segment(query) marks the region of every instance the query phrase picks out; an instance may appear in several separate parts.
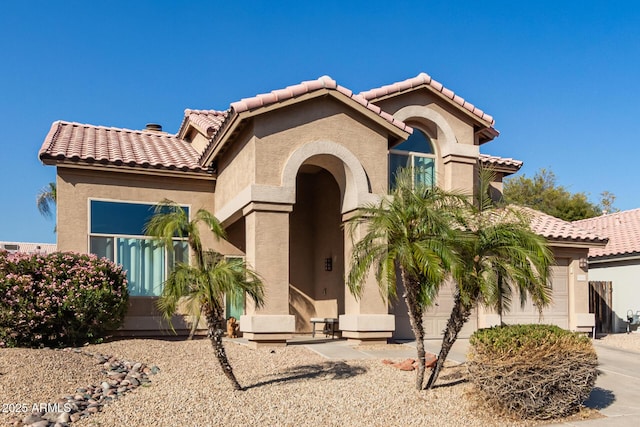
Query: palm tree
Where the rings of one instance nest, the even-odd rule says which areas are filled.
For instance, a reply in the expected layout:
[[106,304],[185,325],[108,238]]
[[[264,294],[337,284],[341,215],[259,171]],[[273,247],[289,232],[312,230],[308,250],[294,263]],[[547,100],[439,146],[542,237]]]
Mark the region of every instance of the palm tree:
[[453,272],[456,285],[453,308],[444,333],[441,350],[426,386],[427,390],[433,387],[443,366],[447,356],[465,322],[467,321],[473,308],[480,304],[494,309],[499,314],[510,309],[513,290],[517,290],[522,306],[530,296],[540,311],[551,302],[551,290],[548,284],[550,276],[550,267],[554,261],[553,255],[544,238],[534,233],[530,227],[530,220],[519,209],[497,206],[489,197],[489,184],[493,179],[490,171],[481,171],[475,204],[468,207],[466,214],[459,217],[459,228],[462,232],[456,244],[460,262],[455,267]]
[[403,284],[404,292],[402,296],[407,307],[411,326],[416,338],[418,364],[416,388],[421,390],[424,378],[425,360],[423,317],[425,309],[432,305],[440,287],[455,260],[451,242],[452,230],[450,226],[452,214],[461,204],[461,197],[438,189],[420,185],[416,186],[412,181],[411,169],[398,173],[396,188],[389,197],[376,204],[361,208],[356,216],[349,221],[349,229],[353,238],[355,231],[361,227],[366,227],[366,235],[354,245],[350,270],[347,279],[347,284],[352,294],[357,297],[361,296],[368,272],[373,268],[382,295],[390,299],[397,298],[397,279]]
[[227,260],[219,254],[203,249],[198,226],[203,223],[218,239],[226,237],[224,230],[214,215],[204,209],[200,209],[196,212],[193,220],[189,220],[188,216],[184,209],[172,201],[165,199],[156,206],[154,215],[145,226],[145,234],[156,237],[169,251],[173,250],[174,238],[186,238],[195,260],[194,266],[187,263],[177,263],[164,284],[163,292],[158,302],[158,307],[170,324],[172,315],[176,313],[179,305],[185,309],[187,313],[193,316],[196,326],[200,319],[203,314],[207,325],[207,334],[210,339],[221,368],[236,390],[243,390],[234,374],[226,354],[222,339],[225,325],[225,295],[238,303],[247,293],[259,308],[264,303],[264,290],[262,282],[256,273],[245,265],[244,261],[239,259]]
[[57,197],[57,188],[55,182],[49,182],[48,185],[42,188],[36,199],[36,204],[39,211],[43,216],[47,217],[51,217],[54,206],[55,208]]

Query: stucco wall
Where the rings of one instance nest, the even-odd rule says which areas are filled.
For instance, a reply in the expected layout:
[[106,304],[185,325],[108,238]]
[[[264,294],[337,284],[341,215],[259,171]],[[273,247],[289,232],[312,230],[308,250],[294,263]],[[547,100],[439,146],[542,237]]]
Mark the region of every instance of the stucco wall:
[[282,171],[291,154],[302,145],[314,141],[331,141],[343,146],[356,156],[366,171],[373,193],[386,194],[388,184],[387,171],[387,163],[388,143],[386,133],[383,129],[332,98],[328,97],[272,112],[256,118],[255,129],[256,139],[256,157],[260,160],[256,166],[256,184],[281,186]]
[[234,144],[231,144],[228,148],[217,160],[217,177],[215,193],[215,203],[218,208],[224,206],[236,197],[243,190],[248,186],[256,181],[255,175],[256,167],[255,138],[252,133],[253,128],[249,125],[237,137]]
[[[414,91],[376,102],[383,110],[393,115],[399,110],[407,106],[427,106],[443,117],[453,130],[458,143],[462,144],[471,145],[475,145],[475,139],[473,126],[469,124],[470,119],[443,100],[439,97],[431,93],[426,89]],[[439,139],[442,135],[436,135]]]
[[[57,237],[59,250],[85,253],[89,252],[89,199],[130,202],[157,203],[166,198],[189,207],[192,213],[201,207],[214,212],[213,187],[214,181],[164,176],[121,173],[114,172],[57,167]],[[130,335],[141,334],[156,334],[168,327],[155,307],[157,297],[131,297],[123,331]],[[211,233],[201,229],[201,236],[204,246],[226,254],[243,254],[226,241],[216,241]],[[177,330],[187,331],[188,326],[179,315],[172,319]]]
[[605,264],[590,263],[589,280],[594,281],[612,281],[612,309],[614,313],[613,328],[614,332],[622,332],[626,331],[626,315],[628,310],[632,310],[633,312],[640,311],[640,259],[628,262],[613,262]]
[[[194,211],[202,207],[214,212],[213,189],[213,181],[146,175],[141,175],[57,167],[57,243],[60,251],[74,251],[84,253],[88,252],[89,211],[89,199],[152,203],[157,203],[166,198],[188,206]],[[202,240],[206,247],[216,247],[216,242],[209,233],[202,232]]]

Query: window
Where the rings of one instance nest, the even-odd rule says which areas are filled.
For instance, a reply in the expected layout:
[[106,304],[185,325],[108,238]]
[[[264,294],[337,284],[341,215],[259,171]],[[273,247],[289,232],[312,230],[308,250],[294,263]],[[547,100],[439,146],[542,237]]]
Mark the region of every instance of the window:
[[[231,317],[235,317],[240,322],[240,316],[244,314],[245,308],[245,301],[244,297],[239,301],[235,301],[227,294],[225,298],[226,302],[225,312],[227,318]],[[240,261],[244,262],[245,258],[238,256],[225,256],[225,259],[232,261]]]
[[[90,200],[90,252],[100,257],[105,257],[123,266],[127,273],[129,292],[131,296],[161,296],[163,283],[176,262],[188,262],[188,242],[184,239],[175,238],[172,253],[149,237],[144,235],[144,226],[154,213],[155,205],[138,203],[110,202],[104,201]],[[188,208],[182,207],[188,212]]]
[[430,139],[421,131],[414,128],[414,132],[407,140],[390,150],[389,155],[389,189],[395,188],[396,176],[400,168],[412,168],[413,174],[414,185],[418,185],[435,186],[435,154]]

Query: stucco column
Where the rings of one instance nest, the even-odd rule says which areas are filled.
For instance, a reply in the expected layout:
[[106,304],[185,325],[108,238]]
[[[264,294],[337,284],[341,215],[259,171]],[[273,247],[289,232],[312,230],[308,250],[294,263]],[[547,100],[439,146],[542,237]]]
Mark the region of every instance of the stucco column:
[[[357,300],[345,285],[345,314],[339,316],[339,328],[342,332],[342,336],[353,342],[373,342],[386,343],[395,329],[395,317],[390,314],[386,298],[382,298],[373,269],[367,275],[362,294]],[[360,224],[351,234],[348,223],[344,225],[344,234],[345,276],[348,276],[351,263],[353,240],[357,240],[366,233],[366,226]],[[352,215],[343,215],[344,222]]]
[[246,226],[246,262],[259,273],[265,286],[265,305],[259,309],[248,302],[246,308],[246,315],[241,316],[240,327],[244,337],[248,339],[251,346],[256,347],[265,345],[272,346],[279,346],[286,345],[286,340],[292,338],[292,334],[295,330],[295,317],[289,314],[289,214],[292,210],[292,205],[284,205],[252,202],[243,209]]

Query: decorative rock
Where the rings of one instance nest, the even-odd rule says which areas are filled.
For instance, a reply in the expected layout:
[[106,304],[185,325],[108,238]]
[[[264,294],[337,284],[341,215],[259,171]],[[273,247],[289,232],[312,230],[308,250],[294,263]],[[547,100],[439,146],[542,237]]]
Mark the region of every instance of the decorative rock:
[[68,423],[70,420],[70,414],[67,412],[61,412],[56,419],[57,424],[58,423],[63,423],[61,424]]
[[148,386],[151,382],[147,375],[159,373],[160,369],[156,366],[149,367],[142,363],[118,360],[115,356],[107,356],[100,354],[95,354],[78,349],[63,349],[59,351],[71,351],[95,358],[96,362],[104,368],[101,372],[105,374],[107,378],[98,385],[92,385],[87,387],[77,388],[74,395],[68,395],[55,401],[56,405],[63,406],[71,412],[59,412],[43,413],[35,412],[21,419],[15,416],[12,420],[12,425],[21,426],[25,425],[33,427],[66,427],[70,424],[76,422],[82,418],[101,411],[105,404],[141,385]]
[[22,422],[24,423],[22,424],[30,425],[37,422],[42,421],[42,417],[40,415],[36,414],[30,414],[23,418]]

